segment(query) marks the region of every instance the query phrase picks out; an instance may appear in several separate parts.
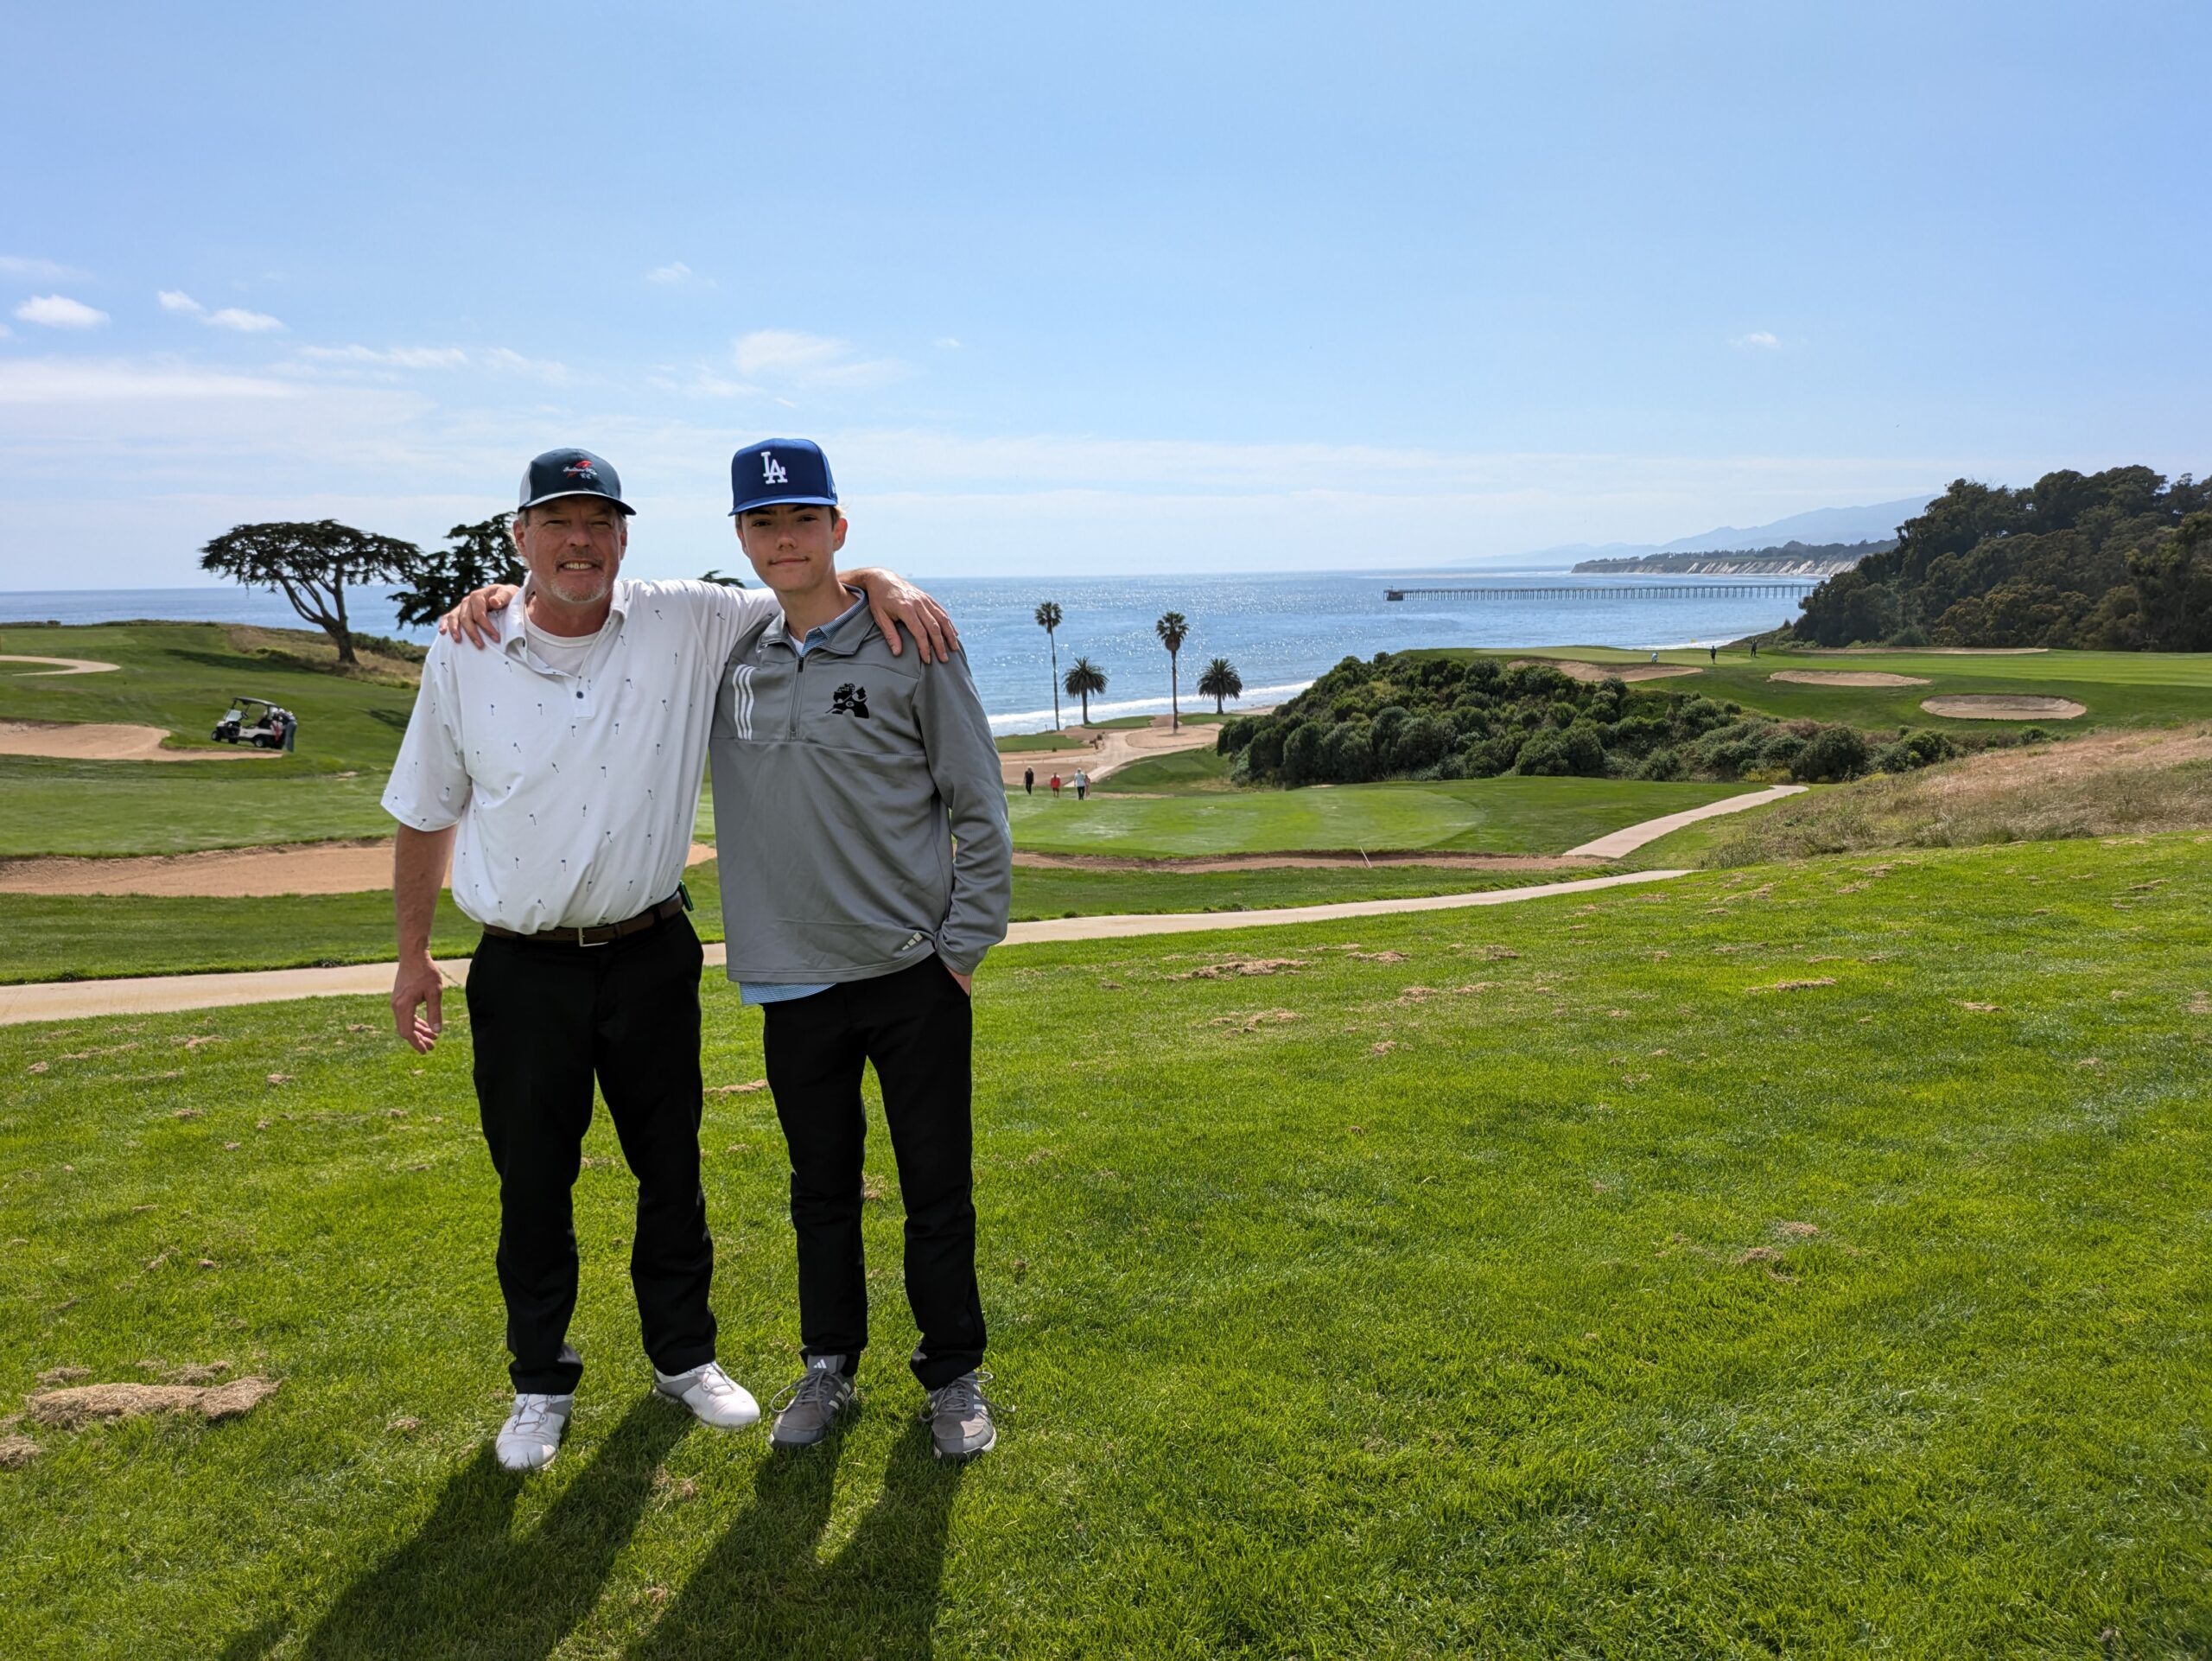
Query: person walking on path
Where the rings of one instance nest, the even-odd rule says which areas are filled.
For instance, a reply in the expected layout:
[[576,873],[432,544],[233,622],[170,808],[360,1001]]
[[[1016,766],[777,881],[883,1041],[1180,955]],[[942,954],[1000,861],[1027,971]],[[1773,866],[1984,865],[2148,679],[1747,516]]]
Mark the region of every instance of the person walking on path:
[[1023,777],[1023,786],[1026,795],[1033,794],[1035,775],[1033,767],[1025,767]]
[[1075,771],[1072,777],[1072,782],[1078,801],[1085,799],[1090,781],[1088,776],[1079,766]]
[[[614,468],[589,451],[563,449],[538,456],[526,468],[512,537],[529,577],[494,627],[495,650],[465,651],[442,633],[425,659],[420,692],[382,804],[397,821],[393,883],[400,958],[391,1002],[400,1037],[427,1053],[440,1034],[442,984],[428,948],[436,898],[450,862],[454,903],[485,930],[467,982],[481,1127],[499,1183],[499,1271],[515,1400],[495,1452],[509,1469],[532,1470],[555,1458],[583,1367],[567,1336],[579,1289],[572,1198],[597,1082],[639,1188],[631,1275],[656,1387],[709,1424],[734,1428],[758,1419],[758,1403],[717,1365],[710,1289],[714,1255],[700,1179],[700,948],[682,888],[717,673],[740,633],[776,614],[772,598],[710,584],[637,582],[620,578],[630,514]],[[931,604],[893,578],[873,572],[868,585],[911,625]]]
[[780,1397],[771,1441],[783,1448],[820,1442],[853,1398],[853,1380],[869,1337],[862,1246],[863,1066],[874,1066],[905,1206],[905,1287],[920,1340],[910,1359],[938,1455],[962,1460],[989,1450],[997,1435],[981,1370],[987,1335],[977,1283],[972,1168],[972,980],[985,954],[1007,931],[1013,855],[998,754],[963,656],[929,668],[896,664],[860,601],[837,581],[833,562],[849,531],[825,455],[813,444],[779,440],[740,451],[733,461],[734,510],[746,555],[782,610],[741,636],[716,704],[710,754],[717,813],[729,813],[747,880],[723,888],[728,972],[747,1003],[765,1005],[765,1066],[789,1150],[804,1372]]
[[1056,771],[1049,779],[1049,786],[1055,799],[1059,798],[1063,786],[1063,780]]

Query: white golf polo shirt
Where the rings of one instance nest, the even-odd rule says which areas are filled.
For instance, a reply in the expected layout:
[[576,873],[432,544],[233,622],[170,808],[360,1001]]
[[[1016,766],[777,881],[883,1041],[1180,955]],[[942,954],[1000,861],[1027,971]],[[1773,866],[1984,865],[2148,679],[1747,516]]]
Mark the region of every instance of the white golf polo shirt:
[[686,866],[720,673],[738,636],[776,602],[772,593],[696,582],[616,580],[607,622],[577,672],[563,672],[531,651],[524,622],[528,586],[497,617],[499,640],[481,648],[440,636],[428,654],[416,707],[382,801],[400,823],[427,832],[458,825],[450,876],[454,904],[472,920],[526,933],[557,926],[591,926],[634,916],[674,893]]

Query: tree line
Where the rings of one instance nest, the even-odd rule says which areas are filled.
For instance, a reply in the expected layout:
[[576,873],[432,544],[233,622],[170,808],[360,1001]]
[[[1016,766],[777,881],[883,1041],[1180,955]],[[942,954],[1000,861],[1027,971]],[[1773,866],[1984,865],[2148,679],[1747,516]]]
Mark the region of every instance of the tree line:
[[[1090,696],[1105,692],[1109,683],[1108,672],[1085,656],[1078,656],[1064,678],[1058,669],[1056,633],[1065,617],[1057,601],[1045,601],[1036,606],[1033,620],[1047,633],[1052,671],[1052,692],[1055,730],[1061,726],[1059,697],[1062,690],[1082,702],[1082,724],[1089,726],[1088,700]],[[1171,675],[1171,726],[1179,730],[1179,652],[1191,630],[1187,619],[1179,611],[1170,610],[1155,621],[1154,632],[1169,655]],[[1217,715],[1224,713],[1226,699],[1242,695],[1243,683],[1235,665],[1224,658],[1215,657],[1196,683],[1199,694],[1215,697]]]
[[1796,639],[1830,646],[1853,645],[2013,646],[2187,652],[2212,649],[2212,480],[2167,479],[2147,467],[2131,465],[2088,474],[2064,469],[2045,474],[2032,486],[2012,489],[1961,479],[1900,530],[1897,545],[1827,580],[1808,597],[1791,633]]
[[322,629],[335,645],[340,663],[357,662],[348,610],[348,590],[370,584],[397,584],[397,620],[404,627],[428,627],[474,589],[495,582],[519,583],[525,574],[509,533],[512,513],[502,512],[483,521],[452,527],[443,547],[427,551],[413,543],[367,532],[332,520],[240,524],[203,546],[200,568],[253,587],[283,594],[302,619]]
[[1457,780],[1502,775],[1830,782],[1878,771],[1901,773],[1958,754],[1959,742],[1942,732],[1912,729],[1869,735],[1847,725],[1808,719],[1782,720],[1705,696],[1626,684],[1617,678],[1580,682],[1548,665],[1409,652],[1344,659],[1279,710],[1225,722],[1217,740],[1217,753],[1232,757],[1231,781],[1255,785],[1351,784],[1392,779]]

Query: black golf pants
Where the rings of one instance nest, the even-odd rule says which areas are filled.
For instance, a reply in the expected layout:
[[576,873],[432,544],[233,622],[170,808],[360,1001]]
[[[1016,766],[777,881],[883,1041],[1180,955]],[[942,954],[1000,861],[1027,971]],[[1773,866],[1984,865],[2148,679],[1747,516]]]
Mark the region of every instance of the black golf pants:
[[714,1358],[716,1328],[709,1301],[714,1257],[700,1175],[700,945],[687,917],[680,915],[605,946],[577,947],[485,937],[466,983],[482,1128],[500,1184],[500,1225],[496,1270],[506,1308],[512,1380],[517,1391],[567,1394],[575,1389],[583,1365],[566,1336],[578,1293],[578,1259],[571,1200],[598,1082],[638,1191],[631,1270],[646,1353],[663,1373],[683,1372]]
[[866,1131],[861,1086],[864,1062],[874,1065],[894,1153],[905,1213],[905,1285],[920,1339],[910,1364],[924,1388],[936,1389],[981,1365],[986,1338],[975,1266],[976,1226],[972,1190],[971,1070],[972,1015],[969,1000],[939,959],[932,957],[903,971],[766,1006],[766,1068],[791,1159],[791,1213],[797,1238],[802,1339],[805,1356],[840,1355],[852,1371],[868,1342],[868,1302],[862,1238],[862,1159]]

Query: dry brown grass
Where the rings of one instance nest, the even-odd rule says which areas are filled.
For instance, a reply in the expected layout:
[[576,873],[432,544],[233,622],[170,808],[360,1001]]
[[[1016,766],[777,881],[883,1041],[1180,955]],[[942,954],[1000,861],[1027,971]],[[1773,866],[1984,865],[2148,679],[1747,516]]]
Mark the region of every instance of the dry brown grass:
[[1876,778],[1789,801],[1745,824],[1712,850],[1713,865],[1742,865],[1822,854],[1910,847],[1952,847],[2161,832],[2212,826],[2212,729],[2111,733],[2042,745],[1991,751],[1915,773]]
[[376,684],[413,687],[420,683],[420,664],[374,651],[355,639],[356,664],[350,665],[339,664],[335,645],[321,633],[305,630],[260,628],[250,626],[232,626],[226,630],[228,640],[238,651],[276,663],[289,663]]

